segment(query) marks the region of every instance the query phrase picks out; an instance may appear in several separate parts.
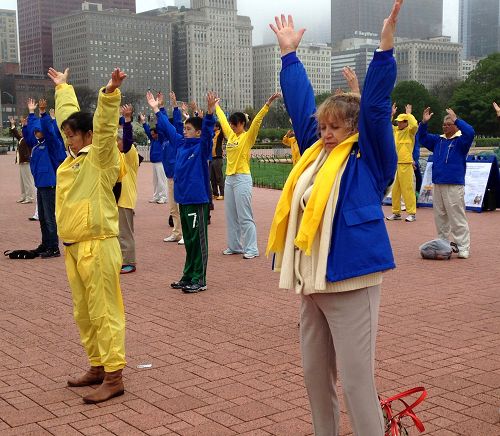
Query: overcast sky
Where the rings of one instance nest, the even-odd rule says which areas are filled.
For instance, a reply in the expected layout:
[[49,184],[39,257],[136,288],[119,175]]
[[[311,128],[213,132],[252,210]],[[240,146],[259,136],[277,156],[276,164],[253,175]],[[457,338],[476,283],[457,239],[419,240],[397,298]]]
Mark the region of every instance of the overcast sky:
[[[238,14],[250,16],[254,27],[253,40],[254,45],[272,41],[273,35],[268,25],[273,16],[283,12],[293,14],[297,25],[306,27],[308,30],[305,37],[307,41],[329,40],[331,14],[330,9],[331,0],[238,0]],[[444,23],[443,34],[451,36],[455,42],[458,37],[458,0],[444,0],[445,19]],[[137,12],[175,4],[174,0],[136,0]],[[17,4],[16,0],[1,0],[2,8],[15,9]],[[410,2],[419,0],[406,0]],[[96,2],[100,0],[90,0]]]

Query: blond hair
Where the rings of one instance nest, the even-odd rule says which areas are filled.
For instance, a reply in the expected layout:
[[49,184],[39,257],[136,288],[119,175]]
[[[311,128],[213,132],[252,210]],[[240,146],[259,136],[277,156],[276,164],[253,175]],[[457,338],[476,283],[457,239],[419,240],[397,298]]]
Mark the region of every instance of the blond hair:
[[348,93],[344,93],[332,95],[325,100],[318,108],[316,113],[316,117],[318,124],[325,121],[332,120],[337,123],[344,124],[355,134],[358,130],[358,124],[360,105],[360,94],[350,92]]

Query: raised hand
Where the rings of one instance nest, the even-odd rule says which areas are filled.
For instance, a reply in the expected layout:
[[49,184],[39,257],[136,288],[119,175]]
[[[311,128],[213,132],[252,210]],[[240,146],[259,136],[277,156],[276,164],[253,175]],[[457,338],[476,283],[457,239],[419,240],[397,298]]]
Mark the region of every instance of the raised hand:
[[392,110],[391,117],[392,119],[396,113],[398,108],[397,107],[395,101],[392,106]]
[[146,122],[146,117],[144,113],[140,113],[139,116],[139,121],[141,124],[145,124]]
[[275,21],[276,25],[270,24],[270,27],[276,35],[280,48],[282,56],[297,50],[305,31],[304,28],[295,31],[293,19],[292,15],[288,15],[288,21],[283,13],[280,17],[275,16]]
[[351,92],[355,93],[360,94],[360,90],[359,83],[357,76],[355,72],[351,67],[347,66],[343,68],[342,73],[349,87]]
[[188,107],[186,103],[184,101],[181,106],[181,110],[182,114],[186,120],[187,119],[190,117],[188,111]]
[[446,111],[452,122],[453,122],[454,124],[457,119],[458,118],[454,111],[450,108],[447,108]]
[[37,108],[37,104],[35,100],[32,98],[28,98],[27,103],[27,107],[29,111],[29,113],[34,113],[35,109]]
[[216,104],[218,103],[219,99],[215,93],[211,91],[210,90],[207,94],[207,113],[212,115],[215,111]]
[[159,106],[158,101],[151,92],[152,91],[148,91],[146,95],[147,102],[148,104],[155,113],[159,111]]
[[47,102],[45,99],[39,99],[38,105],[40,114],[44,114],[46,112]]
[[55,110],[56,109],[52,108],[49,110],[49,114],[52,119],[56,119],[55,114]]
[[47,74],[49,78],[53,81],[54,85],[66,84],[67,82],[68,77],[69,73],[69,68],[65,68],[64,72],[60,72],[51,67],[50,67]]
[[495,102],[493,102],[493,106],[496,112],[497,117],[500,117],[500,106]]
[[20,118],[21,125],[24,127],[27,125],[27,119],[26,117],[21,115]]
[[125,122],[130,122],[132,121],[133,113],[133,106],[130,104],[126,104],[122,106],[121,105],[120,110],[125,119]]
[[411,104],[407,104],[405,107],[405,113],[408,114],[412,114],[412,106]]
[[334,95],[337,96],[344,94],[344,91],[340,88],[336,88],[334,92]]
[[157,93],[157,99],[159,106],[160,107],[164,107],[164,95],[161,91]]
[[380,49],[384,51],[392,49],[394,45],[394,34],[396,29],[396,25],[398,17],[398,15],[403,4],[404,0],[395,0],[390,15],[384,20],[383,27],[381,33]]
[[[178,105],[175,92],[171,91],[169,94],[170,101],[171,105],[173,108],[178,107]],[[185,104],[183,102],[183,109],[185,108]]]
[[434,115],[431,111],[430,107],[426,107],[423,112],[422,121],[423,123],[427,123],[432,117]]
[[12,116],[8,116],[8,119],[10,123],[12,128],[14,128],[16,124],[16,121],[14,117]]
[[121,86],[127,75],[118,68],[114,68],[116,69],[112,72],[111,77],[106,86],[106,88],[105,92],[107,93],[111,93]]
[[278,91],[270,96],[266,102],[266,105],[271,106],[272,104],[276,99],[281,97],[281,95]]

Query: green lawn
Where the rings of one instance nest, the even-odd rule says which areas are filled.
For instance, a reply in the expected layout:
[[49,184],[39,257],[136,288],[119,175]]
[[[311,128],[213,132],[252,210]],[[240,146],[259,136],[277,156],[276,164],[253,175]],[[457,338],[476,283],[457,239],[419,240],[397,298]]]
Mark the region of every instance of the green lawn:
[[292,163],[263,162],[256,159],[251,159],[251,170],[254,186],[276,189],[282,189],[292,168]]

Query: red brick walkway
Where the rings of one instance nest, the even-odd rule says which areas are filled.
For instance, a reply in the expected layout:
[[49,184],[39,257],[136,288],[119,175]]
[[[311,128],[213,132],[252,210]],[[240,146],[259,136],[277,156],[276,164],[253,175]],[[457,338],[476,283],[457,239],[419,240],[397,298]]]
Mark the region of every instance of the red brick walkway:
[[[81,396],[90,390],[66,388],[66,377],[88,367],[72,317],[72,304],[62,258],[19,262],[0,257],[0,434],[109,435],[161,434],[196,435],[309,435],[312,429],[301,369],[297,327],[299,300],[292,292],[277,289],[278,276],[270,271],[270,261],[263,256],[250,260],[220,255],[225,246],[223,202],[217,202],[210,229],[209,291],[196,295],[185,295],[169,288],[168,283],[179,278],[185,249],[161,241],[168,234],[166,206],[147,203],[151,192],[151,166],[145,162],[140,169],[136,227],[138,272],[123,278],[122,285],[127,315],[127,342],[126,395],[96,407],[82,404]],[[388,224],[399,269],[385,275],[377,354],[377,385],[383,397],[412,386],[425,385],[430,397],[417,409],[430,435],[500,435],[499,415],[500,395],[500,310],[499,213],[469,214],[473,245],[470,259],[445,262],[422,261],[418,254],[418,244],[434,237],[432,211],[419,209],[417,223],[394,222]],[[39,243],[39,225],[26,219],[33,213],[33,206],[14,203],[19,195],[18,174],[12,154],[0,157],[0,249],[33,248]],[[270,221],[279,192],[255,188],[254,201],[260,248],[263,253]],[[341,435],[350,434],[348,420],[344,413]],[[139,369],[139,364],[152,364],[151,368]]]

